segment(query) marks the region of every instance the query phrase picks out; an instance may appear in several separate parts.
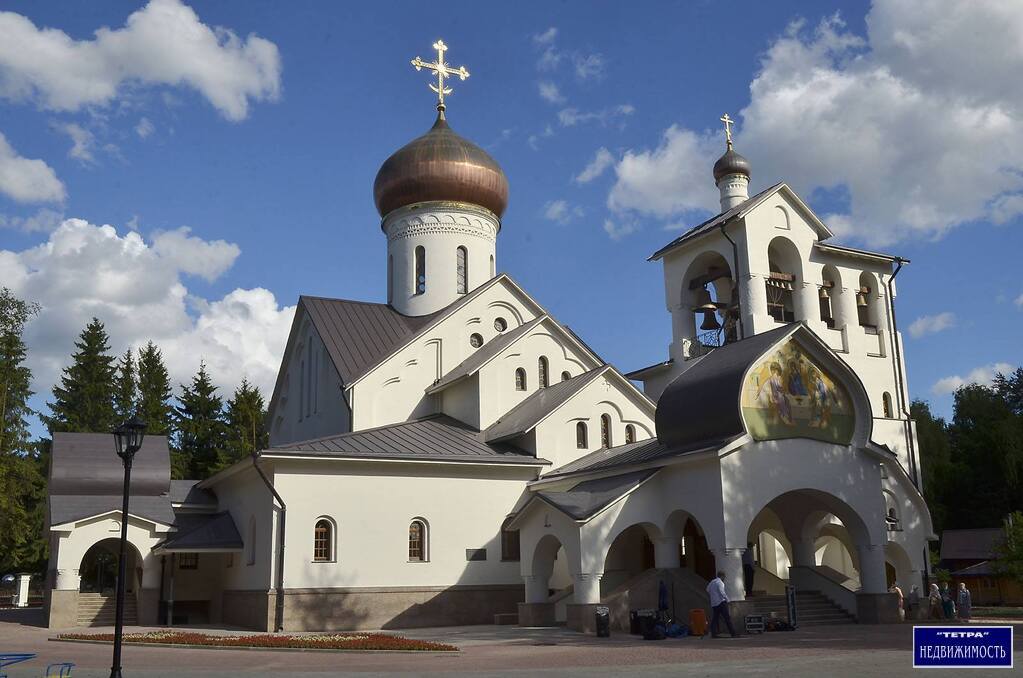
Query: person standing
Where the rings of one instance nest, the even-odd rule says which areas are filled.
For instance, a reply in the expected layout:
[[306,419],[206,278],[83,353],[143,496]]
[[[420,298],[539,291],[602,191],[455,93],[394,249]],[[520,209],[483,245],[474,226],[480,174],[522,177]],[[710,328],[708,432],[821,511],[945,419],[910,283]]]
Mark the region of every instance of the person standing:
[[958,593],[958,611],[960,620],[969,621],[971,614],[972,599],[970,591],[965,587],[965,582],[960,582]]
[[894,593],[897,595],[898,605],[898,612],[900,621],[905,621],[904,596],[903,592],[896,582],[889,590],[890,593]]
[[929,619],[944,619],[941,593],[936,583],[931,583],[928,597],[929,607]]
[[942,584],[941,593],[941,599],[944,619],[951,620],[956,618],[955,602],[947,584]]
[[712,638],[719,638],[718,627],[718,620],[723,618],[725,625],[732,637],[738,637],[733,627],[728,608],[728,598],[723,580],[725,573],[719,570],[715,579],[711,580],[707,587],[707,592],[709,596],[712,610],[712,618],[710,628]]
[[753,593],[755,566],[753,543],[748,543],[747,547],[742,556],[745,594],[747,598],[751,597]]

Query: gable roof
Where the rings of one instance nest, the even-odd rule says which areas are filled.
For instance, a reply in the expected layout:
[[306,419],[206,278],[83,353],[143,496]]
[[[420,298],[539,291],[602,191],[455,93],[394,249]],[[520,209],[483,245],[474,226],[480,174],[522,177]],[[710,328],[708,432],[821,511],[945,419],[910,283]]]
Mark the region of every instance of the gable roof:
[[426,393],[431,394],[435,393],[458,381],[474,374],[491,360],[499,355],[504,349],[513,344],[544,320],[549,317],[545,315],[541,315],[533,320],[518,327],[497,336],[478,349],[461,363],[451,370],[435,383],[426,389]]
[[690,229],[661,248],[649,257],[648,261],[659,259],[672,250],[686,242],[715,229],[736,219],[741,219],[771,196],[781,191],[801,210],[822,239],[830,238],[834,234],[827,227],[785,182],[779,182],[726,211],[725,211]]
[[613,368],[609,365],[602,365],[594,369],[577,376],[537,390],[502,416],[483,432],[484,439],[493,442],[512,438],[526,433],[559,407],[597,378]]
[[194,552],[198,551],[227,551],[242,550],[243,542],[230,513],[226,511],[211,515],[202,514],[196,515],[184,514],[179,516],[175,523],[178,531],[156,546],[153,550]]
[[629,473],[584,481],[577,484],[566,491],[537,491],[536,496],[576,520],[587,520],[637,488],[660,469],[649,469]]
[[[122,506],[122,495],[57,495],[51,494],[48,499],[48,525],[53,526],[86,519],[116,511],[120,517]],[[128,514],[166,525],[172,525],[174,521],[174,514],[168,497],[147,495],[137,496],[133,492],[130,498]]]
[[217,506],[217,500],[213,493],[205,489],[197,487],[200,481],[198,480],[174,480],[170,480],[169,499],[173,504],[187,504],[192,505]]
[[410,460],[535,465],[550,465],[549,461],[535,457],[527,452],[509,444],[484,442],[479,431],[446,415],[440,414],[406,422],[274,447],[262,452],[266,456],[314,456],[326,458],[351,458],[393,460]]
[[944,530],[942,534],[940,557],[943,560],[988,560],[996,557],[995,547],[1005,536],[1004,530],[1000,528],[983,528],[979,529],[960,529]]
[[[124,466],[115,451],[115,441],[110,433],[80,433],[54,432],[47,489],[51,495],[120,495],[123,489]],[[133,458],[131,485],[131,496],[156,496],[168,493],[170,482],[170,455],[166,436],[149,435],[144,437],[142,446]],[[120,499],[115,506],[120,509]]]

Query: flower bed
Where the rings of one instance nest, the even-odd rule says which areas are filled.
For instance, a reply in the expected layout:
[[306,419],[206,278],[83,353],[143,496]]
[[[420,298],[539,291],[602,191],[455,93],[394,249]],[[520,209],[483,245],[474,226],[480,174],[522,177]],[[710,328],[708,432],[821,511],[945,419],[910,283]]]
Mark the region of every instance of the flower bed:
[[[405,637],[371,633],[320,634],[300,635],[257,634],[243,635],[220,635],[168,630],[139,633],[124,633],[123,643],[251,648],[358,650],[379,651],[458,651],[457,647],[437,642],[409,639]],[[58,640],[69,640],[113,642],[113,633],[66,633],[58,635]]]

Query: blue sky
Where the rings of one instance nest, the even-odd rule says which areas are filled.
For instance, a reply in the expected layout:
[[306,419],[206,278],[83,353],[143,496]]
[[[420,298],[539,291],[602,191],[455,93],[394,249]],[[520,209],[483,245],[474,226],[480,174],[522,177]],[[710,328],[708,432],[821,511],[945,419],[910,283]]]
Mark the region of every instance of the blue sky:
[[665,358],[670,335],[659,266],[645,258],[688,225],[704,220],[717,204],[710,167],[723,148],[717,118],[727,110],[738,121],[736,146],[753,163],[752,191],[785,179],[840,236],[835,241],[895,252],[914,261],[899,277],[898,317],[905,337],[911,394],[950,414],[952,386],[1022,363],[1023,283],[1018,273],[1023,205],[1023,98],[1018,87],[1023,51],[1010,49],[1023,29],[1023,8],[996,2],[931,3],[912,12],[898,3],[492,3],[289,3],[157,0],[150,4],[5,2],[0,21],[0,157],[0,282],[45,307],[27,331],[38,389],[47,395],[79,331],[92,314],[108,323],[116,351],[152,338],[164,348],[175,381],[186,380],[204,358],[217,381],[229,391],[244,374],[269,389],[298,294],[383,301],[385,244],[372,198],[372,179],[386,156],[432,124],[434,97],[408,59],[433,56],[429,45],[441,36],[449,46],[448,61],[473,73],[447,101],[453,129],[489,150],[508,174],[512,194],[498,243],[498,265],[624,372]]

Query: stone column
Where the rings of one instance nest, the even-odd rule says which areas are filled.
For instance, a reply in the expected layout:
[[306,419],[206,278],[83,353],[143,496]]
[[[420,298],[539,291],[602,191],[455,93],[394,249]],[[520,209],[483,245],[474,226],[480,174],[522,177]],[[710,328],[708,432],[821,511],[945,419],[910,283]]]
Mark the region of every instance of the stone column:
[[860,572],[860,579],[863,593],[887,593],[887,586],[885,572],[885,566],[884,545],[856,545],[859,556]]
[[595,624],[595,616],[596,608],[600,603],[600,580],[603,573],[581,573],[573,574],[574,592],[574,602],[566,606],[567,619],[567,628],[584,633],[594,633],[596,629]]
[[857,619],[861,624],[899,623],[897,593],[888,593],[885,572],[884,545],[868,544],[870,545],[857,545],[860,563],[861,591],[856,595]]
[[29,585],[32,574],[20,573],[16,577],[16,600],[15,605],[20,608],[28,606],[29,590]]
[[745,601],[745,594],[741,556],[745,548],[719,548],[712,550],[716,560],[716,570],[724,572],[723,580],[725,584],[726,592],[730,601]]
[[792,547],[792,566],[815,567],[816,563],[814,549],[814,542],[807,540],[794,540],[790,538],[790,542]]
[[659,569],[678,568],[680,565],[679,542],[673,538],[669,537],[665,537],[654,540],[655,556],[655,567]]
[[77,625],[80,574],[78,569],[57,569],[54,589],[50,591],[47,624],[49,628],[70,628]]
[[545,603],[549,597],[549,576],[543,575],[528,575],[523,577],[525,584],[525,595],[527,603]]
[[518,625],[525,627],[552,626],[556,625],[556,617],[555,604],[549,602],[549,574],[524,575],[526,601],[518,604]]
[[820,319],[819,288],[815,283],[804,280],[797,280],[794,284],[793,296],[794,310],[796,310],[796,321],[805,320],[808,326],[819,332],[823,332],[824,324]]

